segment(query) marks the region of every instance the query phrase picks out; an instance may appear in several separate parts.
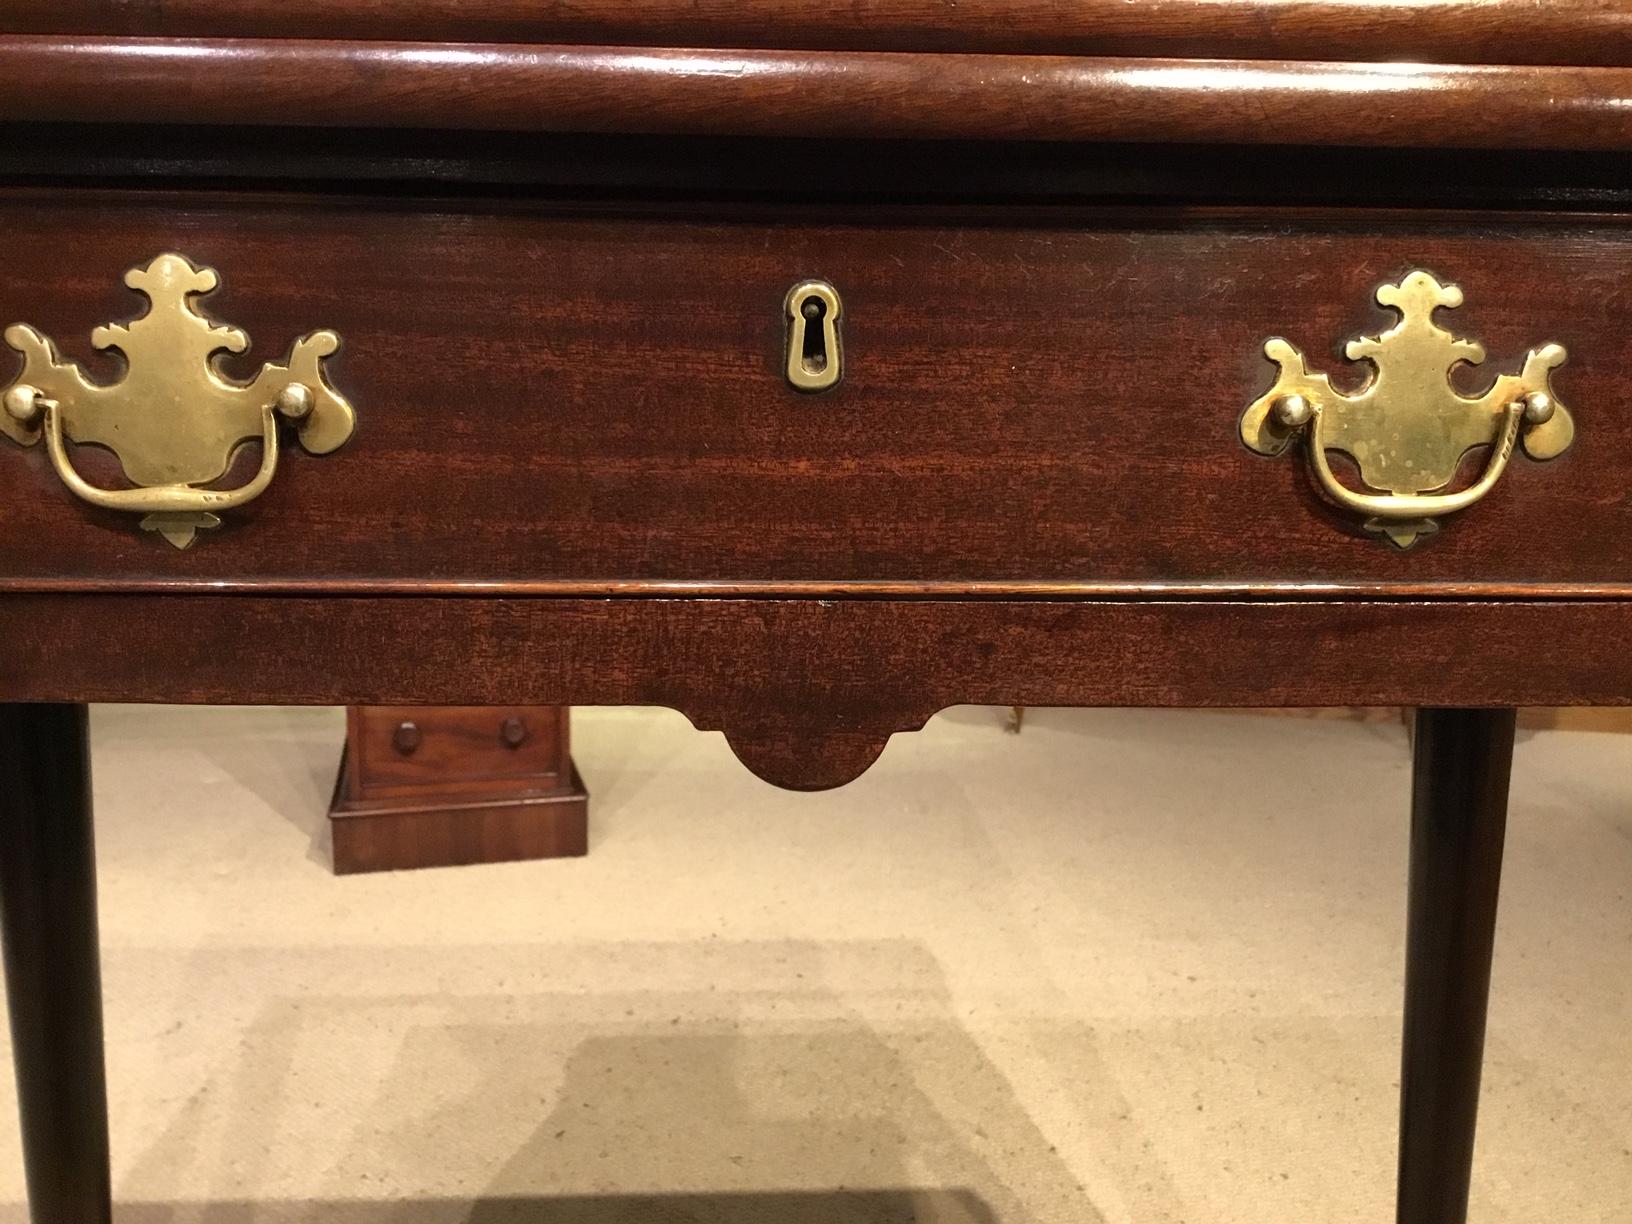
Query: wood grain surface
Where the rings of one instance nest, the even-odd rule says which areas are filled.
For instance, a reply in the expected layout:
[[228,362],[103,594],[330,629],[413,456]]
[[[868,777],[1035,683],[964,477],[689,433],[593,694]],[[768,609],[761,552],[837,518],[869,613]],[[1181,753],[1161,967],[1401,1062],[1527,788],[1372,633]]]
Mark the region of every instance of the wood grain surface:
[[[515,798],[530,793],[546,793],[566,789],[572,771],[570,751],[570,711],[552,706],[457,706],[415,707],[352,705],[347,710],[348,785],[343,797],[353,800],[421,800],[421,806],[447,796]],[[507,720],[519,731],[512,743],[501,734]],[[413,722],[412,738],[402,741],[398,731],[405,722]]]
[[128,0],[10,0],[0,12],[0,32],[184,36],[231,36],[635,44],[703,47],[1006,52],[1087,55],[1144,55],[1560,64],[1632,64],[1632,10],[1619,0],[1344,0],[995,0],[870,0],[866,3],[818,5],[805,0],[166,0],[162,3],[132,3]]
[[[1632,446],[1629,216],[1297,208],[1311,175],[1376,180],[1337,201],[1446,199],[1407,172],[1378,177],[1377,150],[1503,150],[1480,174],[1500,185],[1548,158],[1587,155],[1581,178],[1492,191],[1505,201],[1623,208],[1632,131],[1632,10],[1619,0],[1321,3],[1316,0],[894,0],[838,6],[781,0],[13,0],[0,15],[0,323],[31,322],[104,381],[122,374],[119,359],[87,350],[92,328],[137,313],[121,274],[171,249],[223,273],[208,309],[257,341],[221,369],[243,377],[317,327],[346,338],[332,374],[360,412],[357,437],[334,457],[288,456],[269,492],[188,553],[75,501],[39,452],[0,443],[0,694],[12,739],[7,799],[68,839],[12,821],[5,931],[35,1218],[107,1220],[109,1204],[91,891],[83,708],[18,703],[103,701],[416,705],[663,704],[716,731],[759,777],[800,790],[842,785],[945,705],[1404,706],[1632,705]],[[1547,466],[1519,458],[1494,493],[1415,551],[1391,551],[1325,504],[1296,457],[1262,459],[1238,441],[1239,413],[1270,384],[1263,340],[1284,335],[1329,370],[1346,339],[1389,325],[1372,291],[1416,267],[1463,286],[1468,304],[1448,325],[1485,343],[1496,371],[1547,341],[1571,350],[1555,388],[1577,415],[1576,446]],[[1499,807],[1512,719],[1442,709],[1424,724],[1417,810],[1400,1220],[1421,1224],[1462,1214],[1495,890],[1495,842],[1427,824]],[[980,147],[1079,149],[1258,149],[1250,208],[866,208],[825,172],[872,141],[936,143],[998,202],[1015,196],[978,169]],[[661,202],[673,171],[623,180],[574,162],[588,200],[538,199],[559,135],[762,140],[809,163],[771,171],[777,203],[728,203],[754,186],[718,170],[688,207]],[[844,299],[845,378],[833,392],[801,397],[784,382],[784,293],[809,277],[832,281]],[[311,195],[209,192],[204,180],[299,181],[305,162],[256,147],[307,130],[414,133],[406,170],[368,155],[354,196],[344,150]],[[517,198],[415,198],[392,182],[506,185],[485,141],[497,132],[541,138],[514,160]],[[67,854],[61,943],[33,941],[43,848]],[[184,152],[77,150],[75,135],[107,126]],[[1046,169],[1018,180],[1068,199],[1074,178]],[[118,484],[114,457],[80,447],[88,475]],[[1316,169],[1299,152],[1316,145],[1357,157]],[[156,181],[158,190],[98,191],[97,178]],[[47,962],[68,985],[18,974],[21,962]],[[1273,726],[1242,778],[1275,762]],[[44,156],[16,146],[18,132],[68,151]],[[1185,184],[1158,203],[1195,202],[1207,189]]]
[[1632,148],[1632,68],[1556,66],[1507,67],[1400,63],[1372,64],[896,53],[360,42],[283,39],[116,39],[76,36],[0,35],[0,122],[155,123],[733,135],[788,137],[1104,141],[1620,150]]
[[338,874],[584,855],[588,842],[588,795],[570,757],[570,711],[555,706],[353,706],[348,707],[346,744],[329,813],[334,870]]
[[[674,212],[475,203],[23,192],[0,196],[0,230],[18,237],[0,268],[0,322],[29,321],[104,380],[118,376],[118,361],[89,349],[90,329],[142,309],[121,274],[169,248],[220,270],[225,283],[204,308],[249,332],[256,350],[224,366],[245,375],[313,328],[334,328],[345,340],[332,374],[359,412],[358,435],[334,456],[287,455],[270,490],[184,553],[70,496],[39,450],[0,444],[0,586],[314,590],[388,593],[882,595],[1392,595],[1619,594],[1632,582],[1632,424],[1623,392],[1632,365],[1631,230],[1613,218],[1513,219],[1379,213],[826,210],[821,217],[723,205]],[[1262,341],[1285,334],[1349,386],[1362,374],[1337,356],[1345,339],[1389,324],[1371,292],[1415,266],[1463,286],[1468,304],[1445,321],[1489,346],[1489,369],[1511,369],[1529,347],[1555,340],[1571,352],[1555,383],[1580,425],[1576,446],[1552,464],[1517,458],[1492,495],[1407,553],[1382,544],[1322,500],[1298,457],[1261,458],[1239,443],[1237,416],[1272,380]],[[846,379],[830,393],[799,395],[782,378],[785,291],[809,275],[829,278],[845,298]],[[105,452],[81,448],[82,466],[105,482],[119,476]]]
[[[1157,706],[1627,704],[1632,697],[1632,602],[1246,602],[1242,601],[1058,602],[309,598],[12,595],[0,598],[0,690],[8,699],[306,704],[638,704],[676,707],[702,729],[720,729],[750,769],[778,785],[807,789],[840,785],[866,770],[893,732],[914,729],[947,704]],[[1276,729],[1266,721],[1264,758],[1273,758]]]

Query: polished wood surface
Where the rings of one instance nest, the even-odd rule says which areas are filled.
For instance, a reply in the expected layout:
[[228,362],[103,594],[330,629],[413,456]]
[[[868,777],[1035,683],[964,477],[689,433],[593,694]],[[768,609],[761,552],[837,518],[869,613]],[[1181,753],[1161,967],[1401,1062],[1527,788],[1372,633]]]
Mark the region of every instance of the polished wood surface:
[[[659,705],[679,709],[701,730],[722,730],[739,757],[760,777],[796,790],[841,786],[869,768],[894,732],[918,729],[934,712],[956,703],[1038,706],[1262,706],[1459,704],[1614,705],[1632,703],[1632,651],[1583,649],[1583,645],[1632,641],[1632,601],[1073,601],[363,598],[202,596],[18,596],[3,600],[9,624],[53,626],[50,634],[20,633],[11,651],[0,653],[0,690],[18,698],[277,703]],[[129,625],[161,622],[185,650],[186,665],[130,636]]]
[[[270,490],[186,553],[161,552],[123,517],[76,502],[49,473],[41,450],[0,446],[0,479],[38,490],[11,503],[0,541],[0,590],[85,588],[380,592],[1021,596],[1236,594],[1616,595],[1632,577],[1632,500],[1621,496],[1632,433],[1621,390],[1632,366],[1632,299],[1620,290],[1632,237],[1623,217],[1498,217],[1349,210],[823,209],[818,220],[771,205],[700,204],[672,210],[559,203],[21,190],[0,194],[0,230],[32,235],[0,264],[0,318],[28,320],[104,379],[119,367],[89,347],[90,329],[140,308],[118,277],[127,266],[173,247],[224,274],[205,308],[247,330],[259,348],[225,367],[249,373],[260,355],[319,325],[344,337],[333,377],[359,409],[358,436],[332,457],[289,456]],[[1580,421],[1581,443],[1551,464],[1519,458],[1493,494],[1411,552],[1392,550],[1321,498],[1301,461],[1263,459],[1239,443],[1237,416],[1272,380],[1263,340],[1284,334],[1351,387],[1361,371],[1329,355],[1344,340],[1392,319],[1371,303],[1376,286],[1415,264],[1462,285],[1469,301],[1445,319],[1488,345],[1487,369],[1514,368],[1529,347],[1556,340],[1571,350],[1555,384]],[[802,396],[782,379],[785,291],[806,274],[829,278],[845,297],[846,379],[831,392]],[[108,456],[81,447],[87,471],[117,479]]]
[[[1328,63],[1232,60],[1194,62],[1141,58],[674,49],[278,40],[130,40],[72,36],[0,35],[0,121],[117,122],[693,134],[805,137],[1160,142],[1632,150],[1632,68],[1612,67]],[[1357,95],[1387,98],[1388,106],[1356,106]]]
[[1467,1214],[1515,728],[1514,710],[1422,709],[1415,718],[1414,760],[1397,1224],[1464,1224]]
[[881,0],[839,5],[813,5],[807,0],[171,0],[135,4],[126,0],[11,0],[0,13],[0,32],[446,40],[826,49],[1281,58],[1555,64],[1632,64],[1632,12],[1615,0],[1423,0],[1139,0]]
[[346,747],[330,812],[335,871],[340,874],[583,855],[587,850],[588,794],[571,760],[569,709],[555,706],[352,706],[348,708]]
[[[592,0],[221,0],[23,0],[0,15],[0,231],[19,236],[0,265],[0,320],[27,319],[106,379],[119,367],[85,348],[91,327],[131,315],[120,272],[167,249],[220,268],[226,286],[209,305],[273,351],[315,326],[346,337],[334,376],[361,413],[354,444],[326,460],[292,455],[268,493],[187,554],[71,500],[36,452],[1,446],[0,691],[8,700],[669,705],[725,737],[755,773],[795,789],[840,785],[949,703],[1430,706],[1416,773],[1399,1224],[1459,1224],[1465,1208],[1511,715],[1448,707],[1632,703],[1632,422],[1623,392],[1632,373],[1629,11],[1620,3],[1010,0],[829,6]],[[1375,286],[1419,266],[1465,289],[1455,329],[1485,342],[1493,371],[1547,340],[1571,350],[1556,385],[1581,427],[1575,447],[1548,466],[1519,459],[1493,494],[1409,554],[1390,550],[1326,507],[1298,462],[1248,454],[1235,431],[1240,410],[1270,384],[1262,341],[1283,334],[1329,370],[1344,340],[1390,321],[1370,305]],[[68,865],[67,1037],[34,1035],[76,1106],[68,1190],[40,1175],[35,1207],[50,1224],[107,1219],[98,1063],[67,1084],[62,1055],[92,1032],[85,839],[70,828],[57,850],[8,862],[0,881],[17,897]],[[833,393],[800,397],[783,382],[783,293],[809,276],[835,282],[845,301],[846,379]],[[60,1110],[25,1089],[29,1151],[61,1154]],[[13,975],[23,1043],[56,982]],[[39,757],[83,755],[82,724]]]
[[28,705],[0,703],[0,923],[19,1106],[25,1123],[21,1134],[32,1224],[110,1224],[109,1138],[99,960],[95,862],[86,707],[80,704]]
[[570,772],[570,712],[558,706],[350,706],[347,710],[347,742],[353,765],[347,797],[354,799],[402,798],[424,794],[427,787],[470,794],[510,794],[518,788],[557,790]]

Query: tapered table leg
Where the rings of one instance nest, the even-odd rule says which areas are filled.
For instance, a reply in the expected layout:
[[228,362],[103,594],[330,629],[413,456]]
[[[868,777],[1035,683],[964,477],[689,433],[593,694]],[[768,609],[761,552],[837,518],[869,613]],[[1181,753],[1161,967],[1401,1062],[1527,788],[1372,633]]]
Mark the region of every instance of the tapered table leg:
[[33,1224],[107,1224],[111,1216],[108,1138],[86,706],[0,704],[0,924],[16,1070],[27,1183]]
[[1415,738],[1397,1219],[1400,1224],[1464,1224],[1467,1212],[1515,722],[1514,710],[1419,710]]

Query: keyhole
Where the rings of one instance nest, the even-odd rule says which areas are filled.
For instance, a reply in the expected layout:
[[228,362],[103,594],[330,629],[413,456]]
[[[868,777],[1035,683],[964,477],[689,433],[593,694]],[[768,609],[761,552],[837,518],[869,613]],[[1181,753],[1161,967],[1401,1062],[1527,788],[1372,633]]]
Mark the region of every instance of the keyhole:
[[831,284],[818,280],[806,280],[793,285],[783,300],[784,317],[788,326],[784,373],[794,388],[807,392],[824,391],[837,384],[843,371],[844,359],[840,327],[843,308],[837,292]]
[[826,304],[817,296],[809,296],[802,302],[800,310],[805,322],[802,359],[805,369],[812,374],[820,374],[827,368],[828,360],[822,322],[827,312]]

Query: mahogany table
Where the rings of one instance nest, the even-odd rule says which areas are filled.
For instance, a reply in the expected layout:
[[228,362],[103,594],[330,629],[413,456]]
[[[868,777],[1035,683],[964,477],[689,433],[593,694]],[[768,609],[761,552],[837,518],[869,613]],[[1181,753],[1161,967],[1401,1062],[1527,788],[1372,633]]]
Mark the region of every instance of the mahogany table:
[[[945,705],[1418,706],[1398,1204],[1402,1224],[1456,1224],[1465,1219],[1515,704],[1622,704],[1632,692],[1632,161],[1632,19],[1610,1],[1319,0],[877,0],[872,5],[516,0],[15,0],[0,12],[0,320],[11,348],[0,433],[0,897],[33,1218],[41,1224],[94,1224],[110,1215],[84,701],[669,705],[725,735],[748,768],[784,787],[836,787]],[[1235,782],[1282,764],[1273,726]]]

